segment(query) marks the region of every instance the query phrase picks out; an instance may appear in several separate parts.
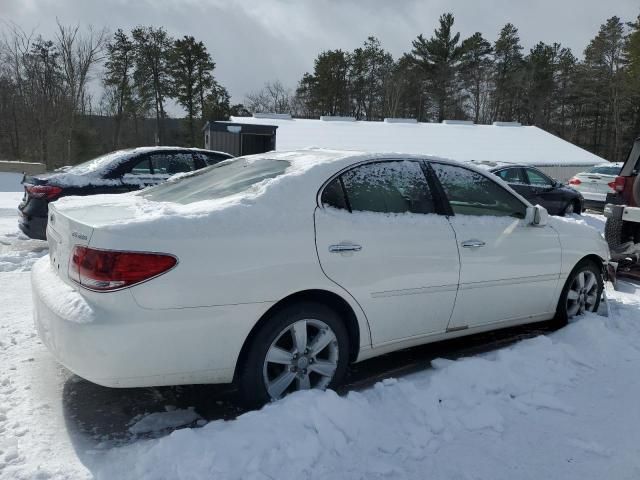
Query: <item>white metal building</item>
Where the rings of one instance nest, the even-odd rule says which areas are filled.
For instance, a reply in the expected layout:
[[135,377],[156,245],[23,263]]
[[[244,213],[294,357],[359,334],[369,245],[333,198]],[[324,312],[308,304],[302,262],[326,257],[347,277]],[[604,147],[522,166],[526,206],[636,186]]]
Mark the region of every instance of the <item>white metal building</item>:
[[478,125],[464,121],[445,121],[441,123],[420,123],[410,119],[387,119],[381,122],[356,121],[347,117],[322,117],[318,120],[310,119],[292,119],[285,115],[257,114],[253,117],[232,117],[231,122],[277,126],[276,149],[280,151],[312,147],[336,149],[348,149],[379,152],[396,152],[434,155],[462,161],[473,160],[506,162],[533,165],[538,167],[556,179],[565,182],[574,174],[606,160],[534,126],[524,126],[510,122],[496,122],[492,125]]

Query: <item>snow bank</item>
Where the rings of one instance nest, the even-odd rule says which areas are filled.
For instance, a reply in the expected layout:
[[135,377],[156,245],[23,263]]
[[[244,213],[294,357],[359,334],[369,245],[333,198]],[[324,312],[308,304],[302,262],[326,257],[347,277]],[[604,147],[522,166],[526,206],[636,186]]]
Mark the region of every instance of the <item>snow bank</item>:
[[128,429],[131,434],[138,435],[148,433],[153,433],[168,429],[173,429],[192,424],[197,421],[201,420],[201,416],[195,412],[193,408],[185,409],[177,409],[167,406],[165,412],[156,412],[133,419],[132,424]]
[[[640,363],[638,299],[628,295],[621,303],[632,302],[634,311],[616,307],[609,319],[591,314],[549,336],[539,336],[489,354],[455,361],[434,360],[433,369],[398,380],[390,379],[377,384],[374,388],[340,397],[333,392],[302,391],[257,411],[248,413],[232,421],[215,421],[200,429],[184,429],[158,440],[146,441],[110,451],[96,472],[98,478],[173,479],[216,478],[234,479],[355,478],[484,478],[501,479],[524,478],[623,478],[623,474],[640,471],[637,450],[617,449],[617,445],[637,438],[637,427],[624,432],[610,427],[610,415],[594,416],[594,409],[613,408],[617,402],[615,391],[604,391],[601,379],[619,378],[618,386],[629,383],[625,376],[636,371]],[[640,418],[637,410],[617,412],[638,425]],[[593,391],[575,394],[586,382]]]
[[94,312],[91,306],[87,303],[86,299],[70,286],[62,282],[52,269],[48,255],[37,261],[33,267],[31,279],[35,289],[38,288],[42,301],[46,304],[59,316],[73,322],[82,323],[89,323],[94,321]]

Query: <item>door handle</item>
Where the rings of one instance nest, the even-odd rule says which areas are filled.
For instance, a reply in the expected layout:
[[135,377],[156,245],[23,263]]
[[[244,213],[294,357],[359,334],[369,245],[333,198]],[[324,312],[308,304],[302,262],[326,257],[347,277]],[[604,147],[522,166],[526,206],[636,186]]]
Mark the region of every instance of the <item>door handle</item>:
[[465,248],[476,248],[481,247],[486,245],[484,241],[473,239],[471,240],[464,241],[460,244]]
[[342,243],[329,246],[329,252],[336,253],[358,251],[362,251],[362,246],[360,245],[348,243]]

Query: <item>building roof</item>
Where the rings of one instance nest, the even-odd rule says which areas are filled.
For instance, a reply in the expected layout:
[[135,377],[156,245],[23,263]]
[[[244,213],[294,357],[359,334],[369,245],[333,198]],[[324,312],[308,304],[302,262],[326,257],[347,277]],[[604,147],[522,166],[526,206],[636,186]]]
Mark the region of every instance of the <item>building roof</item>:
[[351,121],[326,117],[322,120],[274,118],[263,114],[261,118],[247,117],[232,117],[232,123],[277,126],[276,146],[279,151],[315,147],[341,150],[346,149],[373,152],[396,152],[431,155],[462,161],[475,160],[545,166],[555,165],[562,166],[588,166],[604,163],[604,159],[534,126],[521,126],[516,123],[505,122],[493,125],[477,125],[457,122],[437,123],[421,123],[400,119],[388,119],[383,122]]

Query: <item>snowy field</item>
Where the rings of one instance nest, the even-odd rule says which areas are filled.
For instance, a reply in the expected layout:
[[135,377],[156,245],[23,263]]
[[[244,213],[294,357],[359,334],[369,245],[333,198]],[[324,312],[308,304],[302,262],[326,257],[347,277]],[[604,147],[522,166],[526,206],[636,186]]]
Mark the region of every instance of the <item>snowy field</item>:
[[[7,181],[0,186],[16,192],[0,192],[0,437],[0,479],[325,479],[431,478],[436,479],[640,479],[640,380],[640,287],[621,282],[619,291],[610,291],[609,318],[589,314],[559,331],[526,339],[509,346],[454,360],[437,359],[421,371],[381,381],[370,388],[351,391],[339,397],[335,392],[303,391],[255,412],[248,412],[230,420],[211,420],[204,405],[223,403],[215,388],[200,387],[198,404],[189,404],[188,388],[111,390],[93,385],[60,368],[40,343],[33,329],[29,271],[36,259],[47,254],[46,243],[27,239],[18,233],[16,207],[22,194]],[[583,220],[596,228],[603,228],[602,216],[586,215]],[[140,405],[154,405],[156,410],[142,411]],[[203,405],[202,393],[211,393]]]

